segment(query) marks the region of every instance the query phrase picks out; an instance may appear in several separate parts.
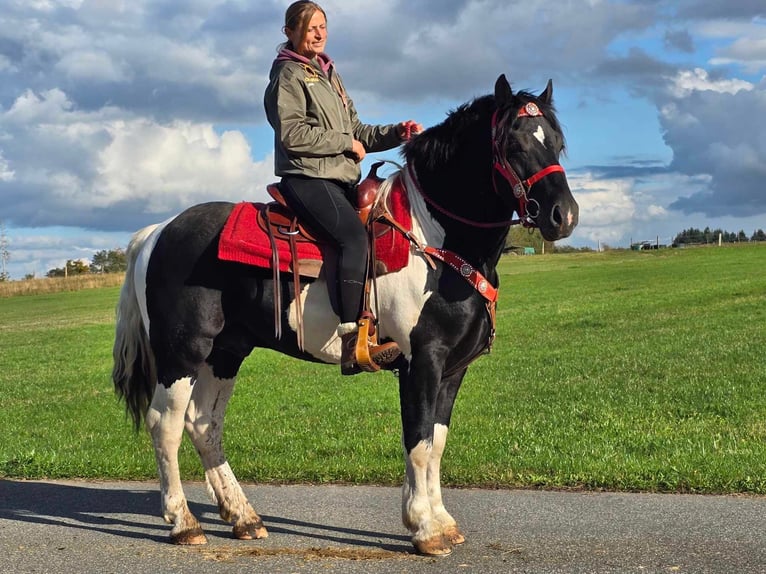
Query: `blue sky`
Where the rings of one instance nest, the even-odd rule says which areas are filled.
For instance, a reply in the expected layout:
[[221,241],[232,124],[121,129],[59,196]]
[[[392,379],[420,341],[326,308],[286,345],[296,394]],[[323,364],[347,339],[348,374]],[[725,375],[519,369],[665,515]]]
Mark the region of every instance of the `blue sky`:
[[[580,224],[568,244],[627,246],[631,240],[659,239],[666,243],[683,228],[709,226],[750,233],[766,224],[766,6],[763,1],[575,0],[554,3],[542,0],[330,1],[322,3],[328,14],[328,53],[334,58],[363,121],[382,124],[412,118],[428,126],[441,122],[450,109],[491,91],[498,74],[505,73],[515,89],[542,90],[548,77],[554,80],[554,97],[570,149],[564,161],[572,190],[581,205]],[[67,259],[90,258],[98,250],[125,246],[132,231],[177,213],[192,204],[209,200],[263,200],[265,184],[273,180],[272,134],[263,114],[262,97],[288,2],[263,0],[132,0],[8,0],[0,17],[0,214],[11,257],[7,269],[15,280],[62,266]],[[397,160],[395,151],[375,155]]]

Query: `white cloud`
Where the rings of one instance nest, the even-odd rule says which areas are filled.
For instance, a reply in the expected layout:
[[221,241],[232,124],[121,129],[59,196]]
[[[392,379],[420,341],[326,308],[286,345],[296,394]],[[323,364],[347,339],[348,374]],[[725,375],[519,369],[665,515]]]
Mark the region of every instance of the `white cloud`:
[[75,81],[86,81],[91,80],[99,82],[122,82],[129,79],[126,73],[113,59],[108,53],[102,50],[76,50],[63,55],[55,67],[56,71],[62,73],[67,79]]
[[13,180],[16,173],[10,168],[9,163],[5,159],[2,154],[2,150],[0,148],[0,181],[9,182]]
[[736,78],[730,79],[711,79],[707,71],[701,68],[696,68],[692,70],[681,70],[674,79],[670,87],[671,94],[677,98],[682,98],[695,91],[711,91],[721,93],[733,94],[743,90],[749,91],[754,88],[753,84]]
[[55,89],[42,94],[27,91],[4,113],[0,112],[0,131],[10,134],[15,145],[4,160],[0,155],[0,172],[6,185],[11,217],[16,225],[59,225],[72,224],[107,229],[113,226],[171,214],[198,202],[223,199],[265,198],[265,186],[272,178],[273,168],[270,158],[260,162],[253,162],[249,144],[241,132],[233,130],[217,133],[211,124],[186,121],[159,122],[115,108],[87,111],[78,110],[62,90]]
[[611,242],[619,240],[627,233],[636,213],[636,206],[630,193],[630,181],[615,179],[597,179],[590,173],[580,175],[571,173],[568,177],[570,188],[579,205],[579,224],[575,231],[575,238],[584,238],[592,241]]

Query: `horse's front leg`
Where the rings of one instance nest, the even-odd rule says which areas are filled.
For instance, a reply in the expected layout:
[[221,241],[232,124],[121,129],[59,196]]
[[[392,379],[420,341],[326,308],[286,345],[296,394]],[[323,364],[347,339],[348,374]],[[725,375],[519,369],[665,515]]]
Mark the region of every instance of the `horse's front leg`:
[[[451,553],[453,544],[460,543],[464,540],[454,520],[445,509],[442,500],[440,484],[440,462],[445,447],[451,407],[465,371],[442,381],[437,369],[424,363],[419,369],[416,363],[411,363],[409,368],[400,372],[400,394],[403,428],[403,441],[406,471],[402,494],[402,515],[404,524],[413,534],[413,544],[419,552],[429,555],[443,555]],[[445,400],[450,404],[448,408],[442,405]]]
[[466,540],[455,520],[445,508],[442,497],[440,479],[441,460],[446,444],[453,405],[458,391],[466,371],[464,370],[443,380],[441,384],[436,406],[436,421],[433,434],[433,444],[429,461],[427,478],[429,499],[434,519],[441,524],[444,536],[454,545],[462,544]]
[[193,383],[192,377],[184,377],[174,381],[169,387],[157,383],[151,403],[146,415],[146,425],[153,442],[160,480],[162,503],[162,513],[165,520],[173,525],[170,536],[173,543],[188,545],[205,544],[207,540],[198,521],[189,509],[181,483],[178,461],[178,453],[184,429],[184,416],[192,393]]
[[[234,374],[229,378],[217,378],[209,365],[205,365],[200,371],[186,414],[186,429],[201,459],[205,472],[207,486],[211,496],[217,503],[221,517],[226,521],[233,524],[233,534],[235,538],[246,540],[266,538],[268,533],[259,516],[252,507],[247,499],[226,459],[222,443],[225,410],[232,394],[235,382]],[[236,368],[229,372],[236,373]]]

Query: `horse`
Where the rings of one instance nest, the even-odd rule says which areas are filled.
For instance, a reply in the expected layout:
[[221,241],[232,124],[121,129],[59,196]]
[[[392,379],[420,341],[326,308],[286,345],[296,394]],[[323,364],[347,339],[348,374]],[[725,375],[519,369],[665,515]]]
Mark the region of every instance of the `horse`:
[[[514,93],[504,74],[499,76],[493,92],[456,107],[443,122],[418,133],[403,145],[404,166],[386,179],[378,194],[384,197],[394,178],[403,178],[413,222],[406,234],[413,242],[404,268],[378,277],[373,295],[381,341],[396,341],[402,352],[392,366],[398,377],[405,465],[402,492],[402,518],[416,550],[423,555],[446,555],[466,538],[444,505],[441,492],[440,471],[453,405],[471,360],[487,351],[493,339],[498,282],[497,266],[511,224],[538,228],[547,241],[568,237],[578,222],[578,207],[559,161],[566,143],[552,103],[552,82],[538,95],[523,90]],[[197,518],[190,512],[180,479],[177,452],[185,429],[201,459],[209,492],[217,503],[221,518],[231,523],[235,539],[264,539],[269,533],[237,481],[222,448],[223,418],[241,363],[255,347],[268,348],[302,360],[339,364],[341,349],[336,330],[338,318],[331,303],[329,274],[298,282],[279,277],[283,330],[278,338],[274,331],[274,276],[270,270],[221,260],[215,248],[234,203],[212,202],[192,206],[170,220],[138,231],[129,243],[127,272],[117,306],[113,377],[115,388],[138,432],[143,421],[152,439],[158,468],[163,518],[171,525],[170,540],[177,544],[204,544],[207,540]],[[299,346],[296,325],[296,304],[301,304],[306,330]]]

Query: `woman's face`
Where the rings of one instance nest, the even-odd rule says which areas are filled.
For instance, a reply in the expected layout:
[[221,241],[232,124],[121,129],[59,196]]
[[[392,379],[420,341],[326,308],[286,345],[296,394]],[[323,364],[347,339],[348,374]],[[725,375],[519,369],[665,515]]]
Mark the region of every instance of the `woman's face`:
[[327,38],[326,18],[322,12],[317,9],[311,18],[305,36],[300,36],[300,31],[288,29],[286,30],[287,36],[296,52],[305,57],[310,59],[324,51]]

